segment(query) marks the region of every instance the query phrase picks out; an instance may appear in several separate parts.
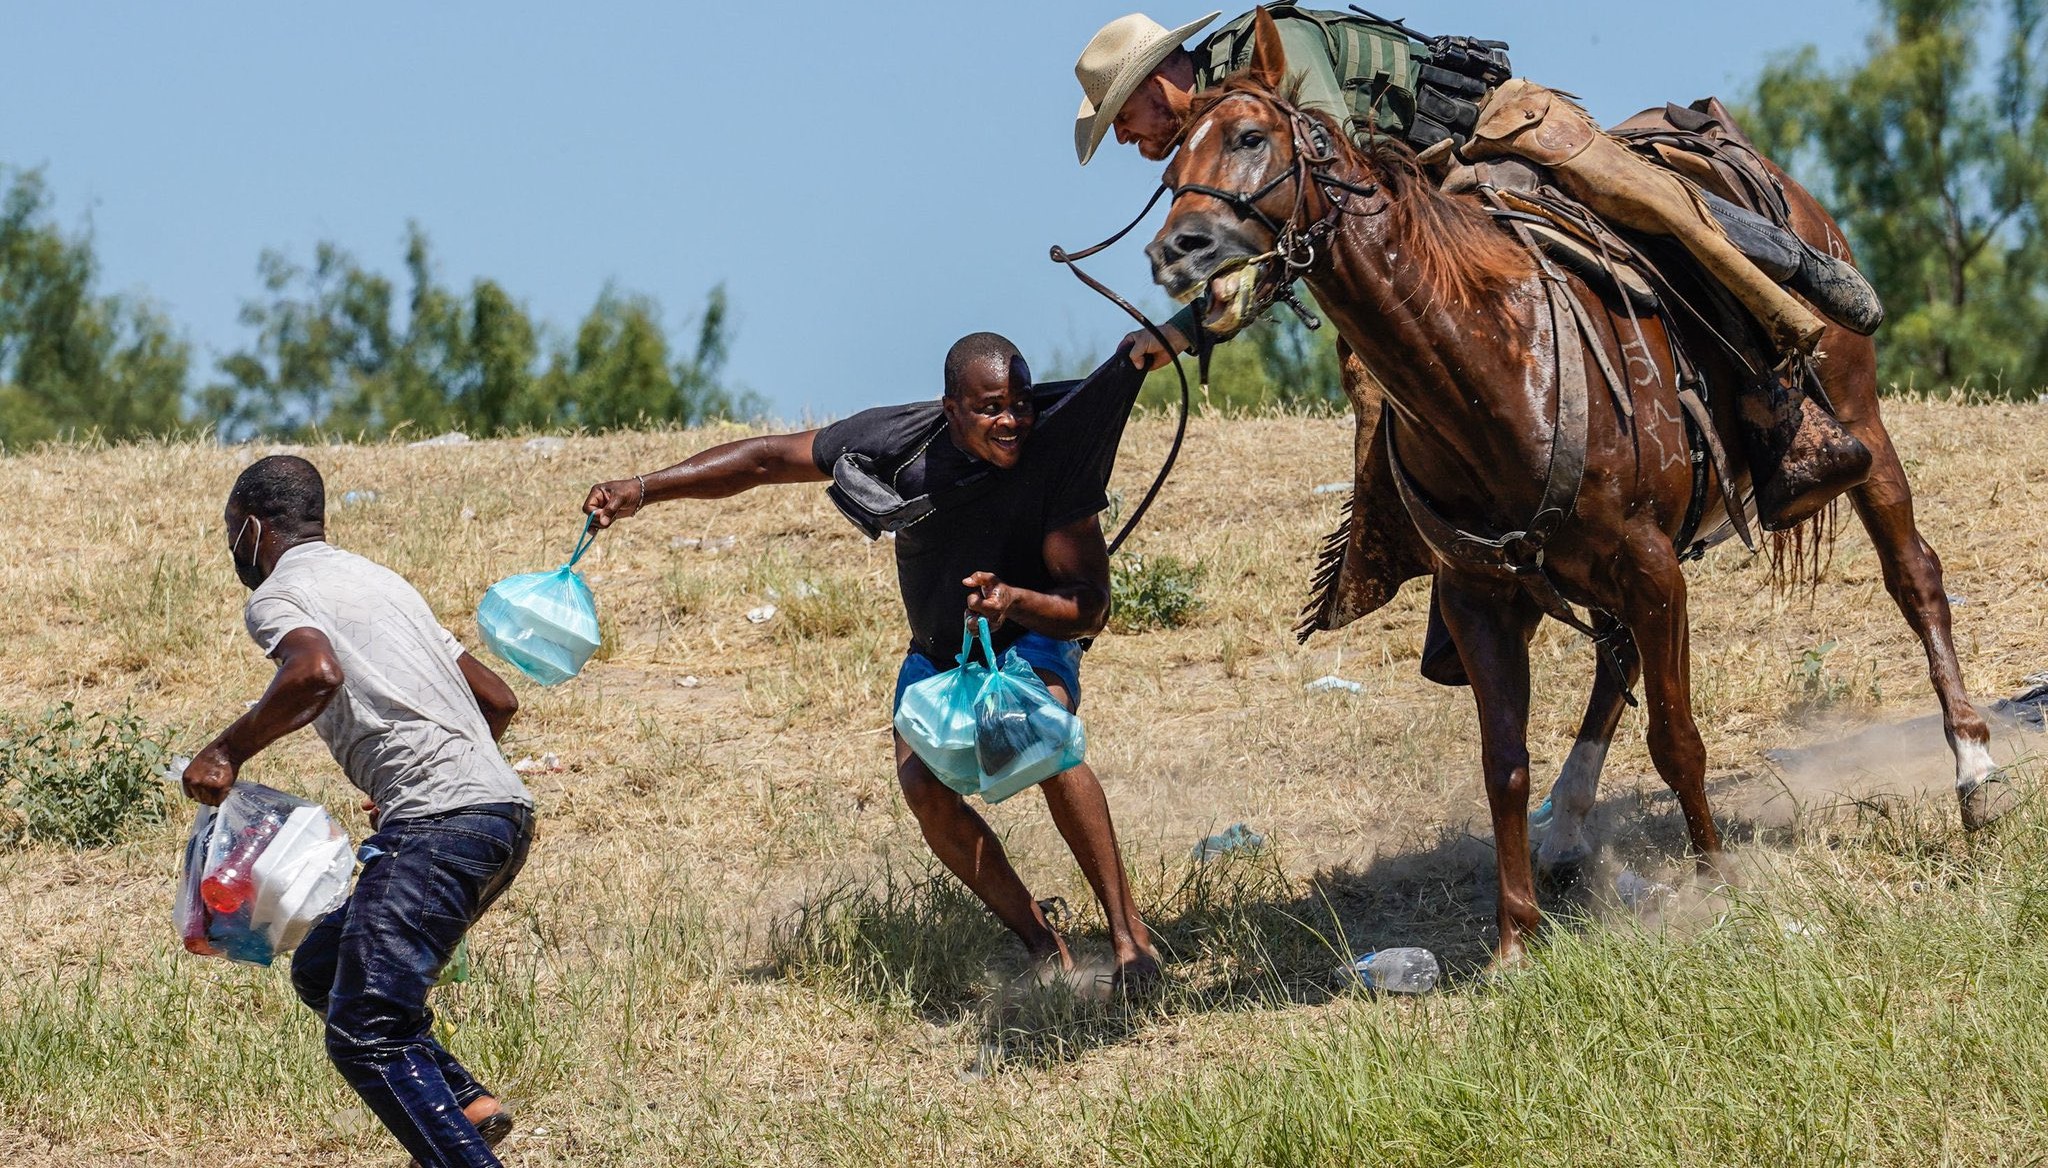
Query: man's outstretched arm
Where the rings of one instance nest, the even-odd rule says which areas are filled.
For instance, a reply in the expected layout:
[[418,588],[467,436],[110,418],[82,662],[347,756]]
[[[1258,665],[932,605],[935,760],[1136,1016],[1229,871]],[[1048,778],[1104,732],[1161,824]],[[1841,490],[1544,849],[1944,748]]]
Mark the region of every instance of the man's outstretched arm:
[[727,497],[764,485],[825,481],[829,477],[815,466],[812,453],[817,430],[757,437],[712,447],[666,469],[595,485],[586,500],[583,511],[596,517],[596,527],[604,528],[620,517],[633,515],[649,503],[678,499],[710,499]]
[[260,699],[195,756],[181,779],[185,795],[207,805],[219,805],[235,782],[240,765],[278,739],[314,721],[343,685],[344,674],[328,638],[315,627],[299,627],[284,635],[272,655],[279,662],[276,674]]

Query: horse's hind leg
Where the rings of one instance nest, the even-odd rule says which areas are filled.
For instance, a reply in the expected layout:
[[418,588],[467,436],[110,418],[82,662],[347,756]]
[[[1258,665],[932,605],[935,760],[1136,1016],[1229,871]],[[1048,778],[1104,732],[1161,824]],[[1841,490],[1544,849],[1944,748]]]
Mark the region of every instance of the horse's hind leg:
[[1495,952],[1496,963],[1512,963],[1523,955],[1526,938],[1540,923],[1528,842],[1529,762],[1526,739],[1529,702],[1529,636],[1540,617],[1521,592],[1445,574],[1438,579],[1441,611],[1469,674],[1480,721],[1483,771],[1496,848],[1499,938]]
[[1851,493],[1857,512],[1877,551],[1886,588],[1923,644],[1928,661],[1930,678],[1942,708],[1946,735],[1956,761],[1956,787],[1965,829],[1981,829],[2009,809],[2015,797],[2008,783],[1992,780],[1997,769],[1990,754],[1988,725],[1967,697],[1953,643],[1950,611],[1939,558],[1921,536],[1915,522],[1910,487],[1890,438],[1873,416],[1853,427],[1875,456],[1870,479]]
[[1616,627],[1610,630],[1603,622],[1602,631],[1615,636],[1614,652],[1626,675],[1620,675],[1597,655],[1595,678],[1581,727],[1550,794],[1551,816],[1537,855],[1538,870],[1548,881],[1563,882],[1592,856],[1588,836],[1588,820],[1596,804],[1599,779],[1624,706],[1624,693],[1634,685],[1640,673],[1640,656],[1627,630]]
[[1640,652],[1645,692],[1648,747],[1660,775],[1677,796],[1686,824],[1691,847],[1703,866],[1710,866],[1719,855],[1720,842],[1705,793],[1705,748],[1691,709],[1687,587],[1678,558],[1661,531],[1635,536],[1626,550],[1636,571],[1623,592],[1624,618]]

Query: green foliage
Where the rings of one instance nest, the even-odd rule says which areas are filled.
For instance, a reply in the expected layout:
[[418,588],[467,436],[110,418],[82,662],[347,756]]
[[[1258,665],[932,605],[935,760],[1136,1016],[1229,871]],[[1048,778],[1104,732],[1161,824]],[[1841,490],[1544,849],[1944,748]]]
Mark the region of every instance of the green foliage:
[[[2048,39],[2040,0],[2007,0],[1994,34],[1986,33],[1993,0],[1879,0],[1881,23],[1865,57],[1835,72],[1824,68],[1812,46],[1772,61],[1756,85],[1747,122],[1765,150],[1786,163],[1838,217],[1891,317],[1880,339],[1881,378],[1898,388],[1987,390],[2006,396],[2030,396],[2048,381],[2048,87]],[[1987,52],[1992,34],[2003,41]]]
[[[1197,407],[1206,405],[1227,416],[1272,412],[1322,412],[1344,408],[1333,325],[1311,331],[1286,307],[1276,307],[1236,337],[1212,350],[1209,397],[1200,401],[1193,358],[1187,358],[1187,372]],[[1170,367],[1149,374],[1139,402],[1153,408],[1174,408],[1178,403],[1179,381]]]
[[1205,572],[1199,564],[1188,564],[1170,555],[1147,556],[1125,552],[1111,563],[1111,629],[1121,633],[1140,633],[1152,630],[1178,628],[1190,622],[1203,605],[1196,589]]
[[96,295],[98,266],[89,233],[68,237],[50,221],[50,198],[38,173],[0,170],[0,240],[0,447],[14,448],[62,436],[95,434],[113,440],[173,430],[180,422],[190,349],[152,305],[132,298]]
[[0,722],[0,799],[10,812],[0,823],[0,843],[53,842],[81,849],[117,843],[132,823],[162,821],[164,792],[159,773],[169,759],[169,735],[131,713],[79,715],[72,704],[64,702],[35,719],[10,718]]
[[1808,716],[1839,706],[1866,700],[1873,704],[1882,699],[1873,668],[1871,677],[1861,686],[1854,674],[1845,674],[1828,666],[1828,658],[1839,647],[1836,641],[1830,640],[1804,650],[1789,676],[1793,716]]
[[723,286],[713,288],[698,326],[694,353],[674,359],[659,307],[651,298],[606,289],[568,344],[555,344],[543,364],[539,333],[523,308],[499,284],[481,279],[461,294],[435,280],[428,239],[416,224],[409,229],[406,259],[408,291],[401,315],[393,283],[330,243],[317,247],[311,268],[300,268],[278,252],[266,253],[259,264],[266,295],[245,305],[241,320],[258,331],[255,344],[220,362],[227,380],[203,393],[206,409],[229,433],[392,432],[402,427],[429,434],[455,428],[479,434],[552,427],[616,428],[650,421],[690,424],[717,417],[749,416],[763,407],[757,398],[727,389],[719,380],[730,343],[730,314]]

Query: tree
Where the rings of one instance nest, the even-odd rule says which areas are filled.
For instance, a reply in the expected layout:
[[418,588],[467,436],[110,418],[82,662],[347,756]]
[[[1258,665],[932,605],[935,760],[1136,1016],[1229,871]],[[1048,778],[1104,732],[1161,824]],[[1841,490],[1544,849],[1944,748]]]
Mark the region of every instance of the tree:
[[1765,150],[1789,164],[1840,219],[1859,261],[1887,306],[1890,322],[1880,337],[1881,377],[1895,385],[1961,386],[2018,396],[2048,384],[2048,97],[2042,0],[2008,0],[1994,23],[1991,0],[1878,0],[1881,21],[1864,58],[1834,72],[1823,68],[1811,46],[1771,62],[1756,85],[1749,120]]
[[404,429],[430,434],[452,429],[484,434],[559,426],[611,428],[653,421],[689,424],[719,416],[751,416],[764,408],[758,397],[731,392],[719,381],[729,344],[730,319],[724,288],[712,289],[691,356],[673,363],[659,307],[651,298],[606,289],[569,344],[554,345],[542,369],[541,332],[505,288],[488,279],[475,280],[465,295],[437,281],[426,234],[415,224],[408,231],[405,263],[408,287],[401,321],[394,284],[330,243],[318,246],[312,267],[302,269],[277,252],[266,253],[260,264],[266,295],[245,305],[241,320],[258,331],[255,343],[220,362],[227,381],[206,391],[205,405],[231,434],[324,431],[386,433]]
[[[1231,415],[1272,411],[1323,411],[1345,406],[1335,345],[1335,328],[1326,323],[1320,330],[1309,330],[1289,308],[1276,305],[1232,340],[1215,348],[1211,356],[1210,393],[1207,405]],[[1170,367],[1151,373],[1139,400],[1150,407],[1167,406],[1178,402],[1179,382]]]
[[139,298],[96,295],[98,264],[89,233],[68,237],[50,221],[50,199],[38,172],[15,172],[0,196],[0,447],[15,447],[59,437],[92,434],[114,440],[173,430],[181,423],[189,363],[189,347],[157,309]]

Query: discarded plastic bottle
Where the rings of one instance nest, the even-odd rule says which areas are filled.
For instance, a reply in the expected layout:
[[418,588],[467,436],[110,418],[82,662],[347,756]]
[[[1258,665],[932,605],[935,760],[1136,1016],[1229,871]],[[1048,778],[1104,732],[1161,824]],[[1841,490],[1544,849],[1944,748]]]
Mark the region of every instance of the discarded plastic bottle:
[[200,894],[207,907],[219,914],[232,914],[241,909],[254,893],[254,862],[282,825],[284,818],[271,811],[244,830],[224,857],[201,882]]
[[1193,850],[1193,856],[1197,861],[1206,862],[1231,852],[1256,850],[1264,846],[1265,838],[1241,822],[1232,825],[1223,831],[1204,838],[1196,844]]
[[1387,993],[1420,994],[1432,990],[1438,983],[1441,973],[1437,959],[1429,950],[1416,947],[1400,947],[1365,954],[1341,969],[1341,973],[1355,978],[1374,990]]

